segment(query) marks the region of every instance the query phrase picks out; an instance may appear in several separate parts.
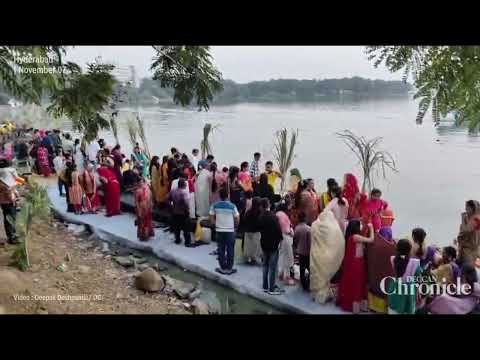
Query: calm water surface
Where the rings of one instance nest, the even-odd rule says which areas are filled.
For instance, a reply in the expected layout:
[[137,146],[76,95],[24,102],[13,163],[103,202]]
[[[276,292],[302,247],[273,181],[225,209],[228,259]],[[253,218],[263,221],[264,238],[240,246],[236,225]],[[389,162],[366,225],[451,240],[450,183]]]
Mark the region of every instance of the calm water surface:
[[[479,199],[480,168],[478,164],[480,153],[480,138],[455,127],[447,121],[435,129],[428,117],[422,126],[415,123],[417,104],[409,99],[391,99],[355,102],[343,101],[323,103],[254,104],[242,104],[214,107],[207,113],[174,108],[145,108],[140,111],[145,120],[151,152],[158,155],[167,154],[172,145],[185,152],[190,152],[193,147],[199,147],[203,125],[207,122],[221,126],[213,136],[214,154],[219,165],[239,165],[242,160],[250,161],[255,151],[261,151],[263,161],[273,159],[272,152],[275,131],[283,127],[299,129],[300,135],[293,166],[299,168],[303,177],[315,178],[317,191],[323,191],[328,177],[336,177],[340,182],[345,172],[354,172],[360,180],[361,173],[356,159],[343,142],[336,137],[334,133],[347,129],[369,138],[379,136],[384,138],[382,146],[395,157],[399,173],[389,175],[388,182],[380,178],[377,183],[395,213],[394,233],[396,237],[406,236],[414,227],[421,226],[427,231],[429,242],[441,245],[449,244],[457,233],[461,212],[467,199]],[[130,151],[125,119],[129,116],[128,112],[122,112],[119,123],[121,141],[126,151]],[[114,138],[108,134],[102,135],[112,143]]]

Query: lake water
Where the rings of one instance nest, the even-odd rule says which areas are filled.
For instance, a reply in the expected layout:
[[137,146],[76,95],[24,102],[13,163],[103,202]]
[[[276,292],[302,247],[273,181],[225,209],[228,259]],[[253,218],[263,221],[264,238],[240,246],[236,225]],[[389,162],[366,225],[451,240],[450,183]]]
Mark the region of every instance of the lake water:
[[[379,177],[375,185],[382,190],[384,199],[388,201],[395,214],[394,233],[396,237],[407,236],[413,227],[421,226],[427,231],[429,242],[444,246],[449,244],[456,235],[465,200],[480,198],[479,188],[480,170],[478,163],[480,152],[480,137],[470,135],[463,129],[458,129],[449,121],[435,128],[427,116],[423,125],[417,125],[415,121],[417,105],[414,101],[404,98],[397,99],[362,101],[342,101],[323,103],[253,104],[241,104],[214,107],[207,113],[174,108],[145,108],[140,112],[146,123],[147,134],[152,154],[162,155],[168,153],[172,145],[184,152],[190,152],[193,147],[199,147],[205,122],[221,125],[212,138],[214,154],[219,165],[239,165],[241,161],[252,161],[254,151],[262,152],[262,161],[273,160],[272,151],[275,131],[283,127],[299,129],[299,140],[293,167],[299,168],[303,177],[315,178],[317,192],[324,190],[327,178],[334,177],[341,182],[345,172],[353,172],[361,180],[361,172],[355,157],[335,133],[347,129],[368,138],[380,136],[384,138],[381,146],[395,157],[399,173],[388,173],[388,182]],[[129,153],[130,149],[125,122],[126,112],[121,115],[119,123],[121,142]],[[113,143],[113,138],[108,134],[102,135]]]

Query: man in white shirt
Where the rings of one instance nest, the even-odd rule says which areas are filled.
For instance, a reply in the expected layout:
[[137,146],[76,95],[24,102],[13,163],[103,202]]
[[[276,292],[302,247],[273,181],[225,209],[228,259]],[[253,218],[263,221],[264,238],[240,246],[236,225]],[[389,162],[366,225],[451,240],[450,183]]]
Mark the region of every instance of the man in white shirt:
[[94,140],[87,145],[86,150],[87,156],[90,163],[96,164],[97,156],[97,154],[100,149],[100,147],[97,141],[95,140]]
[[192,164],[196,172],[197,170],[198,172],[198,163],[200,159],[199,158],[199,150],[195,148],[195,149],[192,150],[191,161]]
[[56,174],[58,178],[58,184],[59,194],[62,198],[64,196],[63,191],[63,187],[66,187],[66,185],[62,179],[61,176],[61,172],[65,169],[66,165],[66,163],[65,158],[61,152],[57,150],[56,156],[53,161]]
[[70,133],[65,133],[64,140],[62,141],[62,145],[64,152],[69,152],[67,153],[73,154],[74,150],[74,144],[71,138],[71,137]]

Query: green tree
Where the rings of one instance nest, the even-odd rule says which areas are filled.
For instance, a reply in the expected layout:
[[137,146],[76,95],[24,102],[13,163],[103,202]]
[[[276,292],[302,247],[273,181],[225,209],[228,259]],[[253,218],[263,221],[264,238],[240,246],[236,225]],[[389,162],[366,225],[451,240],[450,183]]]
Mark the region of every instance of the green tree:
[[[0,81],[7,92],[14,97],[20,100],[40,105],[42,98],[44,94],[53,92],[60,87],[63,79],[61,75],[64,65],[62,60],[66,52],[66,48],[57,46],[0,46]],[[34,59],[39,61],[30,61]]]
[[173,98],[175,103],[184,106],[189,105],[194,98],[199,109],[209,110],[209,103],[213,100],[213,95],[223,89],[221,78],[221,74],[213,64],[209,46],[153,46],[157,53],[151,66],[154,73],[153,80],[159,80],[162,87],[173,88],[174,92]]
[[467,124],[471,132],[478,131],[480,124],[480,46],[369,46],[366,50],[369,59],[374,61],[375,67],[383,63],[392,72],[403,71],[403,78],[405,82],[410,74],[413,78],[416,91],[415,97],[420,99],[417,122],[421,123],[427,111],[431,109],[434,122],[438,124],[440,120],[440,116],[444,116],[448,113],[453,113],[457,124]]
[[87,70],[84,74],[77,65],[73,65],[69,66],[70,73],[66,77],[64,87],[58,90],[51,95],[51,103],[47,111],[57,117],[65,116],[72,120],[74,129],[84,134],[83,141],[88,142],[94,140],[97,136],[99,131],[103,129],[110,129],[111,125],[109,116],[104,115],[114,90],[116,82],[111,72],[114,68],[114,65],[93,63],[87,65]]
[[[110,129],[114,121],[112,114],[105,115],[114,94],[116,81],[112,75],[113,65],[96,63],[88,64],[86,72],[83,72],[77,64],[70,62],[64,63],[63,58],[67,52],[67,47],[55,46],[0,46],[0,83],[8,94],[22,101],[39,105],[46,99],[49,103],[48,110],[54,117],[67,116],[72,120],[75,129],[85,134],[84,140],[89,141],[95,138],[101,129]],[[155,80],[160,80],[161,87],[173,89],[173,98],[176,103],[186,107],[195,98],[200,109],[208,109],[214,93],[222,90],[221,74],[212,63],[209,46],[154,46],[158,54],[152,65]],[[49,59],[45,62],[24,61],[28,59]]]

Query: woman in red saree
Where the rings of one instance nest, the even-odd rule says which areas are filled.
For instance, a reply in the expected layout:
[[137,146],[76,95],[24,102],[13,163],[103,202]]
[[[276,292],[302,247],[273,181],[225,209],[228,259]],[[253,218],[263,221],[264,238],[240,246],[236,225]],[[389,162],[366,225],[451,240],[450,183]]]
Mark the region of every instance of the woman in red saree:
[[51,171],[47,148],[42,145],[37,150],[37,158],[38,168],[39,174],[44,175],[42,176],[48,177],[51,175]]
[[94,168],[93,164],[88,164],[82,175],[81,181],[86,197],[86,202],[85,206],[87,211],[91,213],[96,213],[100,205],[100,200],[97,191],[97,187],[94,172]]
[[374,232],[371,224],[368,225],[369,233],[369,237],[365,237],[361,235],[361,225],[359,220],[351,220],[347,227],[345,236],[347,241],[345,257],[343,259],[341,279],[338,288],[337,303],[343,310],[358,313],[361,311],[368,311],[367,300],[367,269],[365,257],[364,258],[365,247],[364,243],[371,243],[374,239]]
[[361,213],[366,201],[366,195],[361,193],[358,185],[358,181],[356,177],[350,173],[346,173],[344,179],[343,192],[342,196],[346,199],[349,205],[348,214],[348,220],[355,219],[359,219],[363,216]]
[[104,194],[104,199],[107,213],[106,216],[109,217],[121,214],[120,207],[120,185],[117,178],[116,174],[113,170],[114,164],[112,159],[108,159],[97,171],[103,184]]
[[148,184],[142,179],[138,183],[134,192],[137,220],[137,236],[140,241],[147,241],[149,238],[154,236],[154,230],[152,220],[152,193]]

